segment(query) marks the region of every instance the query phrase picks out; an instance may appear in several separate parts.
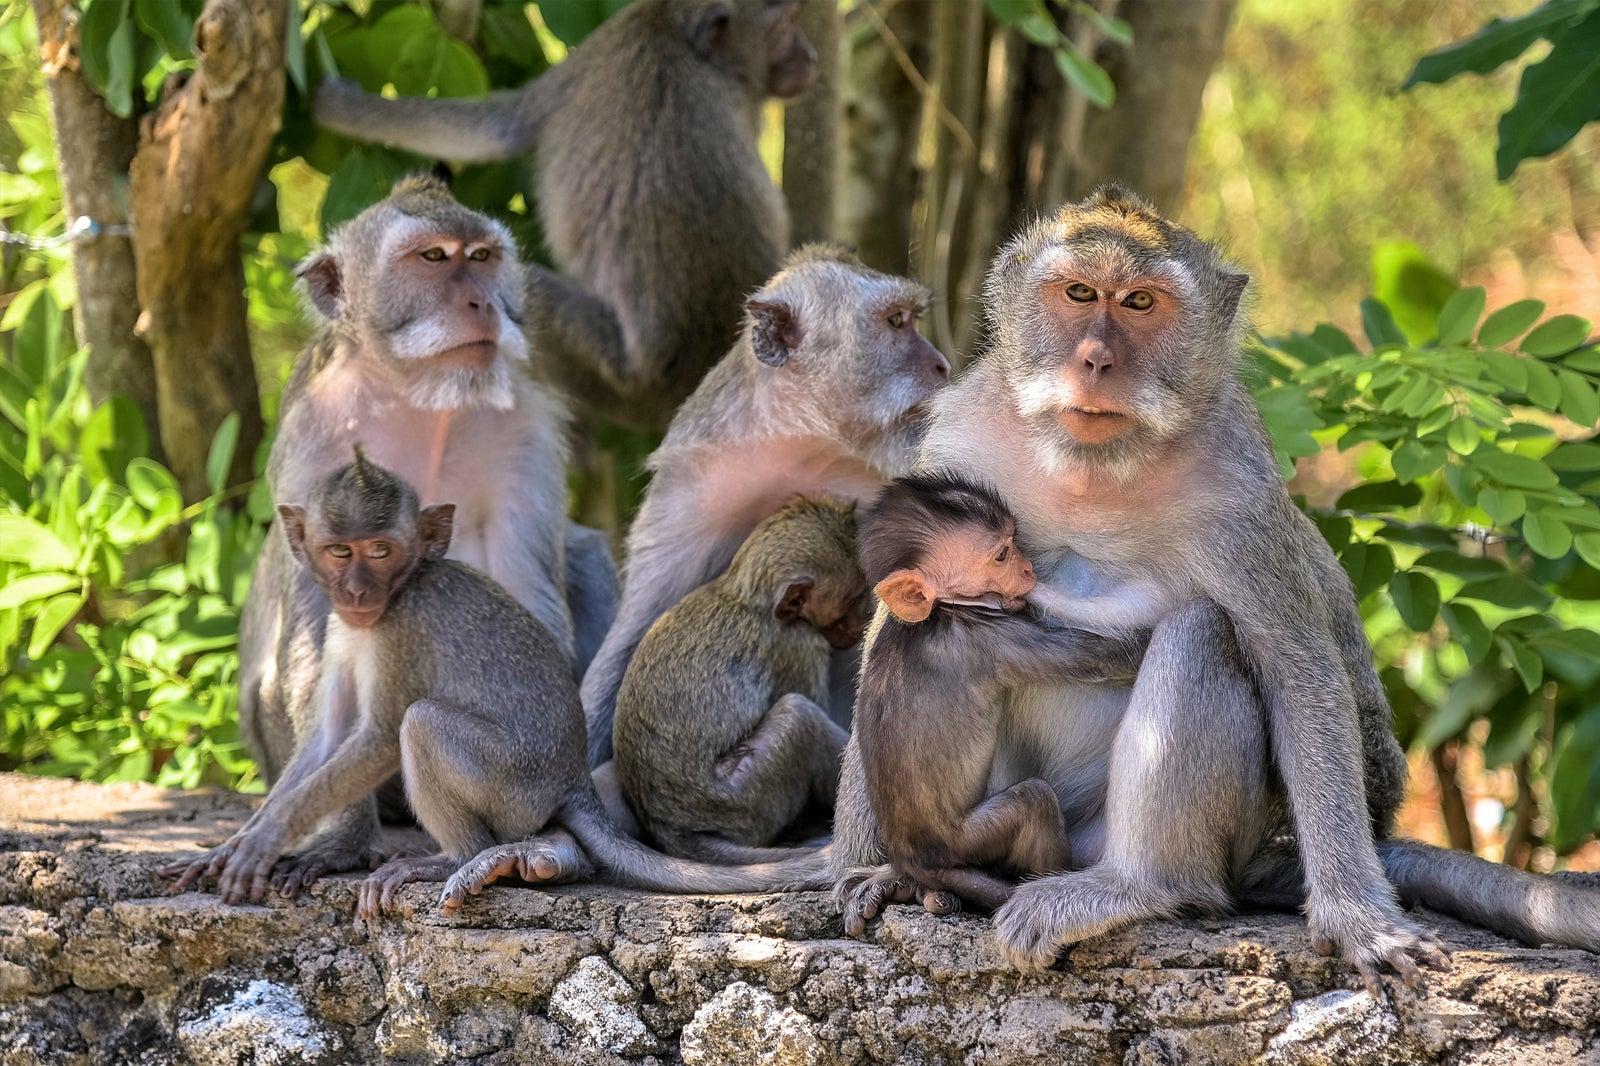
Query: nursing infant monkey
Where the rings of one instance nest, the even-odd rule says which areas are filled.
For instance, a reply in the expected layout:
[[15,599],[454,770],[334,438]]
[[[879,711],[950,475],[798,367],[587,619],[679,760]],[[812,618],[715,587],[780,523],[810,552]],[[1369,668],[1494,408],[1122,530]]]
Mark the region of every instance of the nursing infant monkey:
[[[284,854],[317,825],[362,800],[398,771],[417,819],[442,850],[438,856],[394,859],[367,879],[358,912],[368,917],[392,905],[396,891],[408,881],[447,881],[440,904],[450,910],[497,878],[513,872],[532,882],[586,874],[592,869],[563,832],[530,839],[548,828],[566,829],[611,879],[626,885],[670,891],[760,891],[816,883],[821,863],[814,853],[759,867],[708,866],[660,855],[621,833],[604,811],[584,763],[584,722],[568,658],[547,627],[483,573],[446,557],[455,509],[451,503],[421,508],[414,490],[356,452],[356,461],[323,480],[303,506],[280,506],[280,518],[294,556],[310,570],[331,604],[318,697],[318,730],[301,745],[260,809],[225,844],[194,860],[165,867],[180,891],[209,875],[217,878],[219,895],[228,902],[262,899],[270,886],[284,891],[299,874]],[[341,715],[343,691],[356,694],[348,713]]]
[[[879,891],[893,893],[902,874],[926,889],[946,890],[991,909],[1009,900],[1014,887],[980,868],[997,864],[1014,874],[1044,874],[1068,868],[1071,853],[1058,798],[1047,781],[1030,777],[985,798],[998,735],[1002,693],[1006,685],[1132,682],[1150,634],[1136,629],[1112,637],[1074,628],[1049,628],[1022,611],[1037,587],[1032,565],[1015,544],[1015,520],[991,491],[953,476],[932,474],[898,479],[884,491],[861,522],[859,541],[863,569],[889,614],[875,637],[872,671],[863,678],[854,718],[869,797],[892,873],[880,876]],[[857,916],[848,931],[858,935],[862,924]]]

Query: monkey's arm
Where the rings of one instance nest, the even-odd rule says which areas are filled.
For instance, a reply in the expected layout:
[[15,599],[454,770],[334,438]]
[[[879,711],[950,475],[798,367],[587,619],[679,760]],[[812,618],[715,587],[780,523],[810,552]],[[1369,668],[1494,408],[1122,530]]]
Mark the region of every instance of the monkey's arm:
[[987,660],[993,663],[999,679],[1008,686],[1054,683],[1063,684],[1108,684],[1131,683],[1136,677],[1150,638],[1149,629],[1125,629],[1103,634],[1076,628],[1042,624],[1022,615],[1002,615],[980,631]]
[[1206,554],[1207,565],[1198,569],[1206,592],[1228,613],[1239,647],[1266,707],[1272,749],[1289,798],[1307,881],[1311,931],[1320,943],[1341,948],[1375,996],[1381,994],[1376,967],[1385,962],[1405,977],[1417,972],[1414,958],[1436,966],[1444,960],[1433,939],[1404,916],[1378,859],[1362,780],[1356,709],[1344,663],[1334,642],[1329,605],[1317,580],[1318,567],[1310,553],[1325,544],[1310,544],[1287,510],[1293,506],[1284,498],[1280,513],[1254,514],[1222,535],[1198,538],[1193,547]]
[[541,93],[535,94],[532,84],[521,89],[498,91],[479,98],[453,99],[410,97],[388,99],[366,92],[351,80],[330,77],[321,83],[315,96],[314,115],[319,123],[332,131],[369,143],[378,142],[426,156],[473,163],[499,161],[516,157],[532,149],[545,116]]
[[485,531],[488,571],[501,586],[547,628],[569,660],[574,654],[573,622],[566,595],[564,475],[564,451],[554,431],[548,439],[524,450],[526,468],[513,476],[519,490],[515,496],[507,495]]

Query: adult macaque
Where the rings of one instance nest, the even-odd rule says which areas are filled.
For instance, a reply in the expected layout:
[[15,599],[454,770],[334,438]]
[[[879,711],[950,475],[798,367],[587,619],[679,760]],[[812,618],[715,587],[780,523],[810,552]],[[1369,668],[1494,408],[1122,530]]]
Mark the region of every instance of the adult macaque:
[[813,883],[823,863],[814,853],[769,866],[737,868],[689,863],[654,853],[619,832],[605,814],[584,764],[581,709],[566,653],[547,628],[490,579],[469,566],[445,558],[456,509],[449,503],[421,509],[414,490],[357,452],[356,462],[330,476],[308,496],[308,505],[279,508],[286,539],[332,603],[318,697],[317,730],[299,749],[263,805],[228,842],[199,858],[164,868],[180,890],[213,875],[224,901],[260,900],[270,886],[293,889],[301,867],[278,860],[318,824],[365,800],[397,771],[420,823],[442,850],[436,857],[395,859],[372,876],[362,890],[360,912],[375,915],[410,880],[447,880],[484,853],[454,889],[468,894],[482,888],[484,868],[530,848],[540,853],[526,872],[530,878],[559,876],[565,868],[542,857],[549,840],[523,840],[554,826],[568,831],[621,884],[672,891],[750,891]]
[[763,862],[794,851],[767,847],[813,803],[832,808],[842,751],[848,735],[826,712],[830,651],[857,644],[866,621],[868,589],[856,559],[854,505],[798,499],[765,520],[740,547],[726,573],[688,594],[654,623],[632,660],[617,700],[615,764],[625,797],[652,840],[669,853],[720,862]]
[[[948,475],[928,474],[895,480],[860,520],[861,564],[887,614],[874,635],[872,663],[859,692],[853,721],[867,792],[890,870],[866,873],[876,884],[849,883],[847,890],[884,900],[909,887],[946,891],[989,908],[998,907],[1010,897],[1013,886],[983,869],[999,865],[1014,874],[1045,874],[1067,869],[1071,853],[1057,796],[1047,781],[1033,776],[986,797],[1000,725],[1001,694],[1007,688],[1030,684],[1132,683],[1148,633],[1106,637],[1083,630],[1047,627],[1022,611],[1036,584],[1031,564],[1014,542],[1015,520],[990,490]],[[858,915],[846,932],[862,931]]]
[[920,437],[923,408],[948,378],[948,362],[916,329],[917,317],[930,301],[929,290],[911,281],[876,273],[836,246],[814,245],[795,251],[780,272],[748,301],[744,334],[680,410],[650,463],[654,478],[629,534],[624,595],[616,619],[582,683],[591,758],[596,765],[610,756],[615,700],[633,651],[653,622],[691,590],[721,573],[754,527],[794,495],[870,501],[886,479],[908,468]]
[[[606,630],[615,606],[615,579],[603,537],[567,524],[565,509],[566,412],[557,398],[522,372],[529,348],[522,327],[523,287],[513,241],[503,226],[458,204],[433,178],[413,177],[398,183],[389,197],[338,229],[299,269],[308,302],[324,323],[287,384],[267,475],[276,501],[305,501],[326,475],[346,462],[353,442],[417,487],[425,506],[450,500],[457,508],[451,555],[486,572],[540,620],[580,670]],[[261,554],[241,621],[240,731],[270,784],[318,727],[310,703],[317,681],[328,602],[307,569],[295,565],[283,532],[273,529]],[[377,830],[370,803],[363,802],[316,847],[302,854],[305,877],[369,864]],[[347,692],[334,702],[338,714],[355,697]]]
[[537,370],[582,404],[625,422],[660,427],[724,351],[739,327],[739,300],[772,274],[788,243],[787,211],[758,154],[759,111],[766,97],[794,97],[810,84],[816,68],[815,52],[794,23],[794,1],[638,0],[599,26],[565,61],[520,89],[477,99],[381,98],[342,81],[326,81],[318,91],[315,115],[324,126],[364,141],[380,141],[429,156],[467,162],[502,160],[537,152],[537,207],[559,275],[530,265],[530,326],[538,341]]
[[[1448,965],[1436,941],[1402,913],[1393,890],[1503,931],[1594,946],[1596,901],[1578,888],[1408,842],[1387,842],[1406,775],[1349,583],[1325,541],[1289,500],[1255,406],[1238,379],[1239,302],[1248,281],[1198,236],[1163,219],[1134,195],[1110,186],[1027,229],[998,253],[985,290],[993,348],[938,402],[922,455],[929,464],[994,485],[1018,520],[1020,540],[1053,590],[1085,612],[1155,627],[1137,680],[1129,686],[1025,686],[1007,692],[995,786],[1044,775],[1060,797],[1076,863],[1087,868],[1024,883],[996,915],[996,934],[1005,956],[1026,969],[1050,965],[1059,948],[1142,918],[1190,910],[1222,911],[1239,901],[1304,902],[1317,946],[1342,952],[1373,990],[1381,964],[1417,981],[1418,964]],[[834,850],[841,868],[882,861],[854,741],[845,755]],[[847,892],[849,909],[874,900]],[[1469,889],[1468,869],[1484,878]]]

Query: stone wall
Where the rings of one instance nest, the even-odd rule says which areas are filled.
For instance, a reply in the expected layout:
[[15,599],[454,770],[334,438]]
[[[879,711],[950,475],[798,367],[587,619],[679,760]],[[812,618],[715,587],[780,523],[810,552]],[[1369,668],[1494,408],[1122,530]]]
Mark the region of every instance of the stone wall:
[[1151,924],[1074,949],[1053,973],[1023,978],[1000,962],[980,918],[937,919],[897,907],[862,941],[845,940],[826,896],[668,897],[595,887],[491,890],[450,921],[436,915],[426,885],[407,890],[416,914],[365,926],[352,920],[355,881],[330,879],[300,901],[228,908],[206,894],[167,895],[152,871],[178,851],[222,841],[248,807],[237,795],[172,793],[146,786],[97,786],[0,774],[0,1062],[268,1064],[374,1062],[793,1064],[902,1063],[1338,1063],[1600,1063],[1600,958],[1580,951],[1525,948],[1441,918],[1436,922],[1454,952],[1454,971],[1430,976],[1416,994],[1391,980],[1386,1004],[1372,1000],[1345,966],[1312,953],[1301,921],[1275,916]]

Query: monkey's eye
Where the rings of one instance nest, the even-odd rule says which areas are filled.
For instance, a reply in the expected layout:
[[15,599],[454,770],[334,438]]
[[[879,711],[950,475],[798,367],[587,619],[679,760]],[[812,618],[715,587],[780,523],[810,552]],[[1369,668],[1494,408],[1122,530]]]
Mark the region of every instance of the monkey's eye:
[[490,250],[486,247],[478,247],[468,253],[468,259],[473,261],[480,262],[487,261],[490,257]]
[[1067,286],[1065,290],[1069,298],[1077,302],[1093,302],[1097,297],[1096,291],[1091,287],[1082,283],[1072,283]]
[[430,262],[443,262],[447,257],[445,252],[441,247],[434,246],[423,250],[420,254],[423,259]]
[[351,548],[345,544],[330,544],[325,549],[328,554],[336,558],[343,559],[347,559],[351,557],[352,553]]
[[887,321],[891,327],[898,330],[904,328],[908,323],[910,319],[909,313],[903,309],[897,309],[888,316]]
[[1003,564],[1008,560],[1012,548],[1008,544],[1002,546],[995,557],[995,562]]
[[1148,290],[1138,289],[1130,292],[1121,303],[1125,306],[1136,311],[1147,311],[1153,306],[1154,300],[1153,295]]
[[392,552],[392,548],[389,543],[382,541],[378,541],[369,545],[366,553],[369,558],[380,559],[389,557]]

